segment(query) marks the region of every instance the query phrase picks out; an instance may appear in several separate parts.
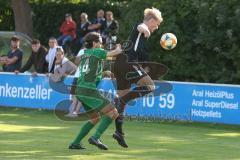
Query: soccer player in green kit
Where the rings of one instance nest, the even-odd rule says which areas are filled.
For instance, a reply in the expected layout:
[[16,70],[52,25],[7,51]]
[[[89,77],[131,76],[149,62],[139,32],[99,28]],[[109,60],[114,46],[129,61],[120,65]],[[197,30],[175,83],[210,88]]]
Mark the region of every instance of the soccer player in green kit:
[[[100,122],[100,123],[93,136],[88,139],[89,143],[96,146],[101,149],[106,150],[109,148],[100,141],[100,137],[103,133],[109,126],[113,120],[114,120],[118,117],[118,113],[115,107],[113,107],[111,103],[98,92],[97,87],[98,82],[101,80],[102,72],[102,60],[106,59],[106,57],[112,57],[116,56],[122,52],[120,45],[117,46],[115,50],[107,52],[101,48],[102,39],[99,33],[91,32],[86,35],[84,39],[86,48],[82,57],[81,62],[79,66],[79,76],[78,80],[77,85],[76,95],[79,101],[81,101],[85,109],[88,114],[90,120],[85,123],[82,127],[79,134],[71,144],[70,143],[69,149],[85,149],[81,143],[82,140],[98,122],[100,120]],[[100,114],[100,113],[104,115],[100,119]]]

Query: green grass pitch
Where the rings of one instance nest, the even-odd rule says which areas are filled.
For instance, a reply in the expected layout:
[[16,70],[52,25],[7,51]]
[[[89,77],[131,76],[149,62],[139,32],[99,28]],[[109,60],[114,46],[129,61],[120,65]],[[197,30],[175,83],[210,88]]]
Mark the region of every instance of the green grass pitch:
[[43,111],[27,109],[20,109],[0,107],[0,160],[17,159],[15,160],[24,159],[43,159],[58,160],[63,159],[78,160],[121,160],[125,159],[130,160],[184,160],[188,159],[197,160],[235,160],[240,159],[240,126],[232,126],[211,124],[172,122],[160,122],[162,123],[131,121],[127,121],[125,124],[126,139],[129,145],[129,149],[123,149],[115,142],[111,136],[114,130],[114,124],[109,128],[102,138],[102,141],[109,146],[109,151],[102,151],[87,143],[87,139],[95,130],[95,128],[83,142],[87,149],[83,151],[81,150],[68,150],[68,145],[78,133],[83,122],[65,122],[57,119],[51,111]]

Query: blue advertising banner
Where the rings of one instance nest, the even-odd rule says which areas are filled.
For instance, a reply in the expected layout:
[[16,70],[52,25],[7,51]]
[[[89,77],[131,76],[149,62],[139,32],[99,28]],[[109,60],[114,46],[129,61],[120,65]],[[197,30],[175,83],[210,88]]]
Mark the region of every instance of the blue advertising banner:
[[143,116],[156,117],[160,117],[166,119],[182,120],[186,120],[206,122],[222,123],[231,124],[240,124],[240,111],[239,107],[240,97],[240,86],[234,85],[220,85],[210,84],[196,83],[170,82],[173,86],[173,90],[166,94],[161,95],[154,97],[150,94],[138,100],[136,105],[133,107],[128,107],[126,113],[129,115]]
[[[240,99],[240,85],[234,85],[209,84],[201,83],[177,82],[169,82],[173,87],[170,92],[163,94],[155,95],[151,93],[144,97],[136,100],[134,105],[128,105],[126,108],[126,115],[132,116],[155,117],[164,119],[185,120],[204,122],[209,122],[231,124],[240,124],[240,111],[239,107]],[[1,73],[0,76],[1,79],[0,84],[0,105],[3,106],[26,107],[33,108],[39,108],[54,109],[59,102],[70,99],[70,95],[57,92],[49,86],[49,78],[44,75],[40,75],[36,77],[32,77],[31,75],[25,75],[23,74],[17,75],[6,73]],[[103,80],[99,85],[99,91],[107,98],[111,100],[116,93],[114,85],[111,80]],[[73,79],[72,77],[67,77],[65,81],[66,84],[71,84]],[[159,86],[157,82],[155,86]]]
[[49,78],[44,75],[39,75],[35,77],[32,76],[28,74],[29,75],[21,74],[17,75],[8,73],[1,73],[0,76],[1,81],[0,82],[0,105],[3,106],[23,107],[30,108],[35,108],[54,109],[57,103],[64,99],[69,99],[71,95],[64,94],[57,92],[50,87],[49,84]]

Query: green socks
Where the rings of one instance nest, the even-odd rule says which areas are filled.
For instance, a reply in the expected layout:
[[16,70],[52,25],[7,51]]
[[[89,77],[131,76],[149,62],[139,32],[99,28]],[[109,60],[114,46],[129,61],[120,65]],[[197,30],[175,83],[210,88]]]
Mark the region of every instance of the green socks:
[[72,144],[79,144],[81,140],[85,137],[94,126],[94,124],[92,124],[89,120],[88,122],[84,124],[85,125],[81,128],[80,132],[76,138],[73,142]]
[[[107,116],[103,116],[101,119],[100,123],[94,135],[93,136],[94,138],[99,139],[100,137],[109,126],[112,122],[112,119],[111,118]],[[83,138],[87,135],[94,126],[94,124],[92,124],[89,120],[88,122],[84,124],[80,131],[80,132],[73,142],[72,144],[79,144]]]
[[111,118],[107,116],[103,116],[101,119],[100,123],[94,135],[93,136],[94,138],[99,139],[104,132],[109,126],[112,122],[112,119]]

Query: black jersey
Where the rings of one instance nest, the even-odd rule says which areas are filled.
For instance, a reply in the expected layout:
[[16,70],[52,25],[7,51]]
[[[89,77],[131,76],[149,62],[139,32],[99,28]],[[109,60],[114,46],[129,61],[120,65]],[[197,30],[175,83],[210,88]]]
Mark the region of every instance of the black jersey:
[[147,45],[146,41],[147,43],[148,38],[145,38],[143,33],[139,33],[139,31],[137,29],[138,24],[136,25],[135,25],[132,31],[128,40],[132,43],[131,47],[128,49],[127,49],[125,53],[127,54],[128,58],[128,62],[141,62],[148,61],[149,59],[148,49]]

